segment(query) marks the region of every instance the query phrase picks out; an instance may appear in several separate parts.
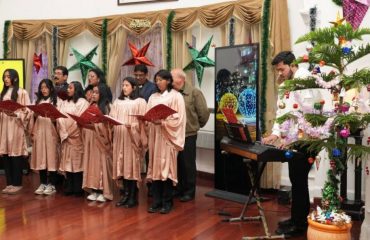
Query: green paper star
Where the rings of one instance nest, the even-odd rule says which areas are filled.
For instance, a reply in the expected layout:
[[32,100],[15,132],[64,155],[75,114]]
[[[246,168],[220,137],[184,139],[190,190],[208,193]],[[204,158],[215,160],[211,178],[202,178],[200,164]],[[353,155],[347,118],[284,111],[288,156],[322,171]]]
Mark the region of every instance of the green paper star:
[[211,43],[213,36],[207,41],[207,42],[201,50],[202,51],[199,51],[194,48],[188,43],[186,42],[187,45],[192,58],[192,60],[183,70],[185,71],[193,69],[195,69],[199,85],[200,87],[201,85],[205,66],[206,67],[210,67],[215,66],[215,62],[207,57],[208,53]]
[[77,63],[75,64],[67,70],[72,71],[78,69],[80,69],[82,76],[83,84],[85,85],[87,74],[90,69],[94,68],[98,68],[98,66],[96,65],[91,61],[94,55],[97,55],[96,51],[98,47],[98,45],[90,51],[86,56],[83,55],[73,48],[72,49],[74,56],[76,57]]

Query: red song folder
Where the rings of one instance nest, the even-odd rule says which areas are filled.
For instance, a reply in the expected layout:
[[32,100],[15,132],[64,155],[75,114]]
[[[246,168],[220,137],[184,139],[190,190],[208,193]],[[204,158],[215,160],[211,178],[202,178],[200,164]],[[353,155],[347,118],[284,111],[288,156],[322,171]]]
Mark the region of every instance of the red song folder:
[[14,112],[19,109],[24,107],[24,106],[14,101],[10,100],[4,100],[6,101],[1,101],[0,104],[0,111],[13,112]]
[[233,110],[232,108],[223,108],[222,111],[223,114],[226,118],[228,123],[230,123],[234,124],[238,123],[238,121],[236,115]]
[[84,116],[83,118],[81,114],[81,116],[77,116],[72,114],[67,113],[73,120],[77,122],[77,124],[81,126],[81,127],[88,128],[89,128],[88,125],[90,125],[92,122],[87,119]]
[[118,120],[107,115],[101,115],[100,118],[101,121],[104,122],[108,123],[114,126],[120,125],[124,125],[124,123],[123,123]]
[[90,123],[96,123],[101,122],[100,117],[101,116],[103,115],[99,108],[95,105],[90,105],[81,115],[81,117],[88,121]]
[[152,122],[158,120],[165,119],[169,116],[177,112],[171,108],[163,104],[159,104],[150,109],[145,115],[130,115],[138,117],[140,120]]
[[34,105],[28,105],[27,107],[37,114],[43,117],[54,119],[63,118],[67,118],[67,116],[66,116],[57,110],[52,104],[48,103],[40,103],[42,104]]

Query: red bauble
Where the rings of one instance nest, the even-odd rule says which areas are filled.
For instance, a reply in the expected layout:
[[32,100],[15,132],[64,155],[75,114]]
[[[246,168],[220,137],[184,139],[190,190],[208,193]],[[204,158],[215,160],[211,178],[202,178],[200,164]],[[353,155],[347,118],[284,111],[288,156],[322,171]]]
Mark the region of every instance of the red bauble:
[[298,104],[296,103],[294,103],[293,106],[294,109],[297,109],[298,108]]
[[321,67],[325,66],[326,62],[322,60],[319,62],[320,67]]
[[287,91],[285,93],[285,98],[288,99],[289,99],[290,93],[291,92]]
[[325,100],[321,100],[320,103],[322,105],[326,104],[325,103]]
[[308,161],[311,165],[312,164],[314,163],[315,159],[316,158],[310,157],[309,156]]
[[308,62],[309,60],[309,56],[307,55],[303,55],[303,56],[302,58],[303,62]]

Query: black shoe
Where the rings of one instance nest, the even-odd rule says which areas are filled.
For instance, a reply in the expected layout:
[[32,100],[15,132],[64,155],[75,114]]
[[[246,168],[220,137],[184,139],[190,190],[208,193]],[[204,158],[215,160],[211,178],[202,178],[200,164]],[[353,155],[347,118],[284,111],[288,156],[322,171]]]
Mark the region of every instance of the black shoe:
[[123,196],[116,204],[116,207],[120,207],[124,205],[125,205],[128,200],[128,196],[127,195]]
[[284,228],[294,225],[292,219],[290,219],[292,218],[288,219],[278,222],[278,227]]
[[160,213],[163,214],[168,214],[172,209],[172,204],[166,204],[160,209]]
[[194,197],[187,195],[182,195],[184,196],[180,197],[180,201],[182,202],[186,202],[190,201],[194,199]]
[[275,230],[276,234],[282,235],[283,233],[286,238],[293,237],[302,236],[306,234],[307,228],[302,227],[298,227],[293,225],[294,226],[286,227],[287,228],[279,227],[276,231]]
[[65,191],[62,193],[66,196],[70,196],[74,194],[74,192],[70,191]]
[[134,200],[128,200],[124,206],[126,208],[132,208],[138,205],[138,201]]
[[162,205],[160,204],[152,204],[151,207],[149,207],[147,211],[150,213],[155,213],[160,211],[162,207]]

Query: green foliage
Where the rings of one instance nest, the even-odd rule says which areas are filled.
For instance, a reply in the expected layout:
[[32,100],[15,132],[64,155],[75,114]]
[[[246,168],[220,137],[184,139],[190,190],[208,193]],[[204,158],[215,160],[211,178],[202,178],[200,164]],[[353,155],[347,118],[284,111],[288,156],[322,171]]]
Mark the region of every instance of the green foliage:
[[105,18],[104,17],[102,24],[102,35],[101,39],[102,43],[102,70],[105,75],[106,77],[107,75],[107,62],[108,64],[107,55],[107,34],[108,20]]
[[166,32],[167,36],[167,45],[166,62],[167,70],[170,71],[172,70],[172,32],[171,28],[173,20],[175,16],[175,11],[172,10],[169,14],[167,18]]
[[343,4],[342,0],[332,0],[336,5],[340,6],[344,5]]
[[292,120],[296,120],[297,118],[296,116],[290,113],[287,113],[280,117],[275,120],[278,124],[281,124],[286,121],[292,119]]
[[8,41],[9,27],[11,23],[11,21],[10,20],[6,20],[4,23],[3,41],[3,58],[6,59],[7,57],[8,52],[9,50]]
[[286,80],[284,81],[284,85],[279,88],[279,95],[282,96],[284,95],[286,91],[293,91],[305,89],[310,88],[321,88],[315,83],[315,79],[313,78],[301,79],[297,78],[297,79]]
[[351,75],[343,75],[342,78],[342,86],[343,86],[347,89],[356,88],[360,89],[360,87],[365,85],[370,84],[370,70],[368,69],[362,69],[358,71],[357,71]]
[[349,54],[342,57],[348,62],[343,66],[346,66],[363,57],[370,53],[370,43],[369,43],[364,46],[360,46],[356,52],[353,51]]
[[269,58],[268,54],[269,46],[269,35],[270,31],[269,27],[270,15],[271,0],[265,0],[263,6],[262,21],[262,25],[261,48],[261,88],[260,117],[261,132],[264,133],[266,132],[265,117],[266,110],[267,106],[266,99],[267,81],[268,75],[268,66],[267,62]]
[[323,125],[327,120],[329,118],[321,114],[305,114],[304,116],[307,122],[311,123],[312,126],[315,127]]
[[363,126],[361,114],[356,113],[352,113],[350,114],[345,115],[343,114],[338,114],[334,119],[333,123],[334,125],[342,127],[349,126],[351,131],[353,132],[360,128]]

